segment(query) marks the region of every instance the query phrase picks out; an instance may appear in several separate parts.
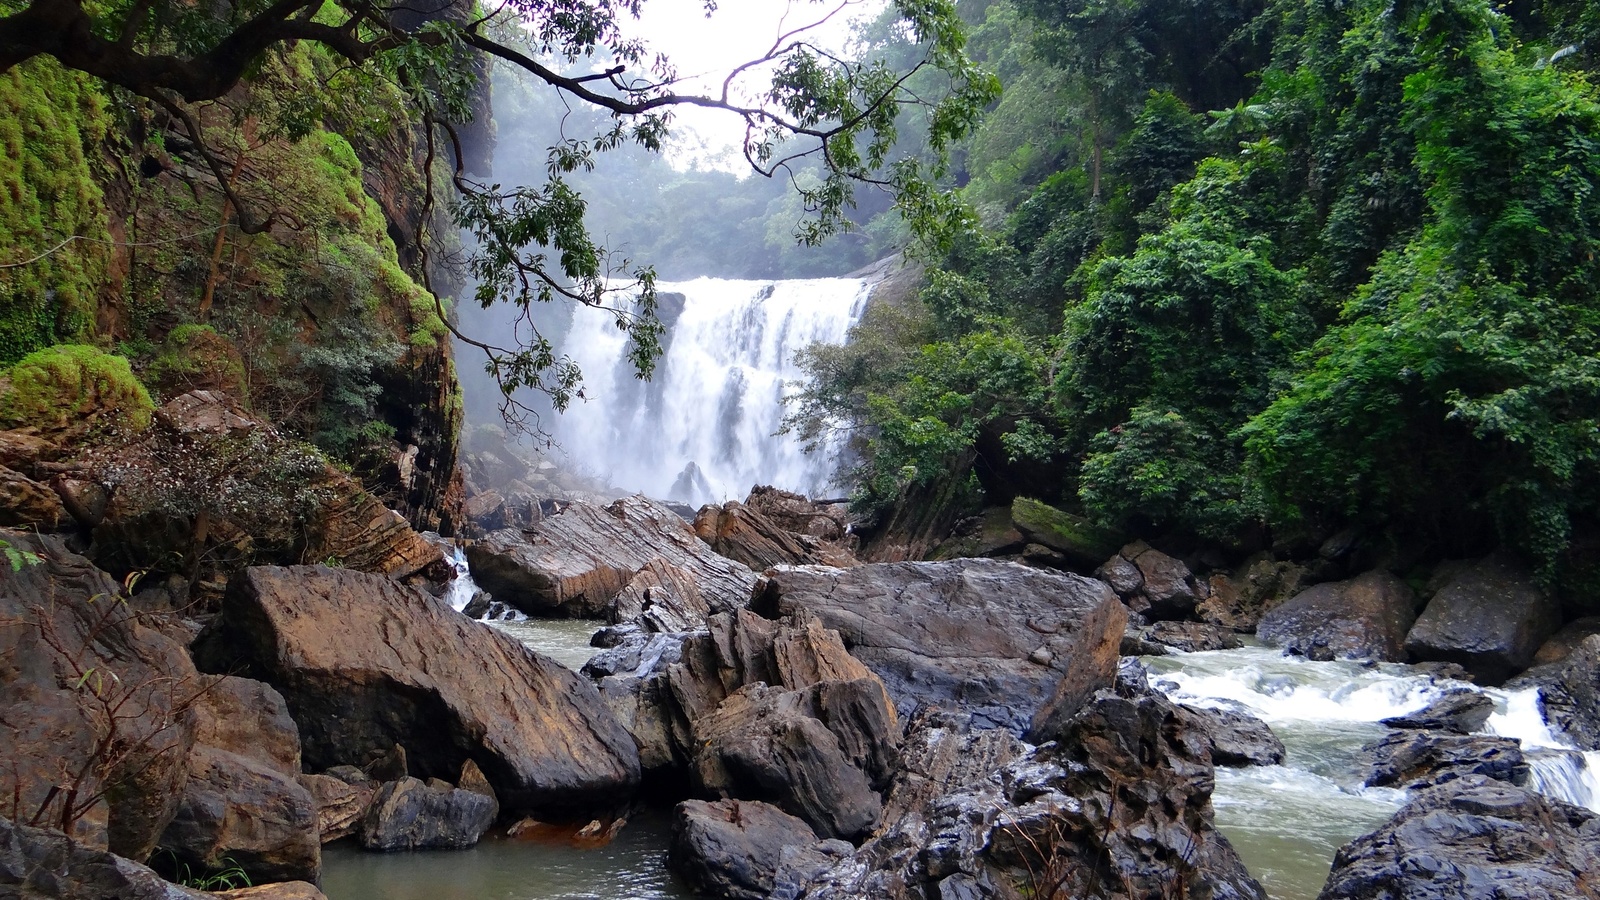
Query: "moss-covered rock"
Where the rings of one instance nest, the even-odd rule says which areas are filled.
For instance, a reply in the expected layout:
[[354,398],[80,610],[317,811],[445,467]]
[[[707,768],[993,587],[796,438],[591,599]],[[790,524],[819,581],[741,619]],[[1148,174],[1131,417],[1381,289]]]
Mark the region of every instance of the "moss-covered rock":
[[1019,497],[1012,503],[1011,516],[1013,524],[1031,541],[1061,552],[1072,563],[1092,568],[1116,553],[1127,539],[1121,533],[1098,526],[1086,519],[1029,498]]
[[0,423],[10,428],[27,428],[55,438],[80,437],[102,429],[142,430],[149,425],[154,406],[145,387],[135,378],[127,359],[86,345],[59,345],[29,354],[9,370],[0,388]]
[[247,379],[241,354],[233,342],[218,333],[211,326],[190,324],[177,327],[169,333],[160,351],[145,371],[146,382],[163,398],[175,397],[193,390],[218,390],[248,402]]

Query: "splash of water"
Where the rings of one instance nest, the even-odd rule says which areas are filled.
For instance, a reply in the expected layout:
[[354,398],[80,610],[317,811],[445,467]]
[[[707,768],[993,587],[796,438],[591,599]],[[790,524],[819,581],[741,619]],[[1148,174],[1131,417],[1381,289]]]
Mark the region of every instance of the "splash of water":
[[[703,278],[688,282],[657,285],[664,299],[662,317],[669,325],[664,354],[650,383],[633,378],[626,338],[604,315],[578,315],[567,342],[584,373],[586,398],[554,420],[554,434],[567,455],[567,464],[623,489],[696,505],[743,498],[754,484],[769,484],[815,496],[827,493],[839,448],[836,444],[809,455],[793,437],[776,435],[786,410],[783,400],[801,374],[794,361],[796,352],[813,342],[840,343],[864,310],[873,283],[862,279],[820,279],[767,282]],[[681,313],[665,296],[682,294]]]

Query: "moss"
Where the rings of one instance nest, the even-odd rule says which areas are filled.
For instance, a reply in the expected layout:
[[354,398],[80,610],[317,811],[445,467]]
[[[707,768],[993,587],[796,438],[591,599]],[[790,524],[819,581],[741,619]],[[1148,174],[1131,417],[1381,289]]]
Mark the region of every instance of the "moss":
[[123,357],[106,353],[95,347],[83,345],[59,345],[31,353],[8,371],[5,389],[0,395],[0,421],[9,427],[31,427],[43,434],[60,435],[85,432],[99,428],[129,428],[140,431],[149,425],[154,406],[148,393],[133,373],[128,361]]
[[37,58],[0,74],[0,201],[0,262],[16,263],[46,252],[71,236],[83,237],[28,265],[0,270],[0,364],[15,362],[31,352],[58,341],[81,338],[87,331],[105,278],[110,254],[106,200],[97,182],[94,159],[111,123],[104,98],[81,73],[66,71],[49,59]]
[[185,324],[170,332],[155,358],[145,370],[145,380],[159,395],[168,398],[196,389],[221,390],[243,401],[248,401],[247,379],[241,354],[231,341],[219,334],[209,325]]
[[1075,562],[1088,566],[1098,565],[1116,553],[1126,541],[1125,536],[1115,531],[1098,526],[1086,519],[1029,498],[1019,497],[1013,503],[1011,510],[1012,521],[1022,533],[1032,540],[1065,554]]

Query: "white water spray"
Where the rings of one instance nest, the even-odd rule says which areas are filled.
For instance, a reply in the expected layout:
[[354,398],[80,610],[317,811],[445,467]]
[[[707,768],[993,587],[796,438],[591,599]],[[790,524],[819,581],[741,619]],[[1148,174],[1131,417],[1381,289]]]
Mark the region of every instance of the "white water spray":
[[652,382],[636,381],[627,358],[627,340],[606,315],[577,314],[567,344],[584,372],[586,398],[553,420],[555,436],[567,455],[567,465],[624,489],[695,505],[743,498],[754,484],[769,484],[815,496],[827,494],[839,447],[833,446],[808,455],[794,437],[776,435],[786,409],[783,399],[801,373],[793,362],[796,352],[813,342],[841,343],[864,311],[872,283],[861,279],[817,279],[761,282],[703,278],[688,282],[658,284],[658,293],[685,296],[681,313],[664,296],[662,317],[669,325],[664,352]]

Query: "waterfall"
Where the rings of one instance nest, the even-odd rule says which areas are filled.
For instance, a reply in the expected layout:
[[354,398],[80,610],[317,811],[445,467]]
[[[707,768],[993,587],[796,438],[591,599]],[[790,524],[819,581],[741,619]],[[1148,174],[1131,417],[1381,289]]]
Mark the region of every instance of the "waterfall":
[[553,432],[567,466],[626,490],[695,505],[743,498],[754,484],[767,484],[815,496],[828,493],[840,446],[834,445],[808,455],[794,437],[776,435],[786,410],[783,400],[801,374],[794,361],[796,352],[813,342],[840,343],[863,312],[873,283],[863,279],[753,281],[701,278],[690,282],[657,284],[661,317],[668,329],[654,379],[643,383],[633,376],[626,339],[607,315],[578,310],[564,347],[581,364],[585,396],[553,420]]

